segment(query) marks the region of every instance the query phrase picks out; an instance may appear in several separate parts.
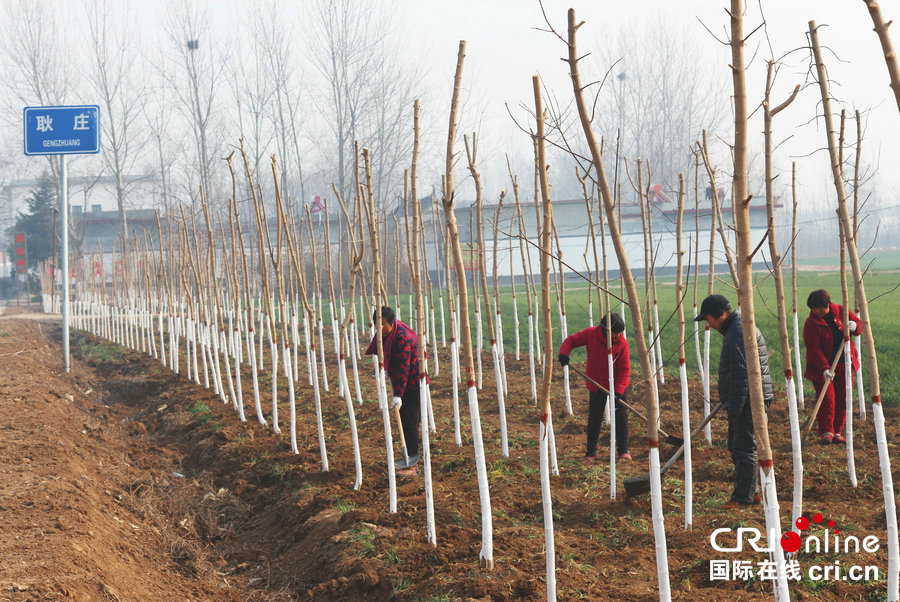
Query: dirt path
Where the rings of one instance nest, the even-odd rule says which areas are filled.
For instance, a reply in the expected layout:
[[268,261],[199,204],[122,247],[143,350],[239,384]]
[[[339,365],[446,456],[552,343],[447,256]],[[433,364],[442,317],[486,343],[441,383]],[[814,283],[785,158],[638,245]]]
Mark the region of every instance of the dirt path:
[[[537,451],[537,418],[530,397],[526,364],[508,359],[510,459],[500,457],[497,403],[489,369],[480,395],[494,527],[495,570],[488,572],[477,567],[481,533],[469,419],[463,402],[463,447],[454,445],[449,379],[445,372],[433,380],[437,432],[432,438],[437,547],[425,544],[424,487],[420,476],[398,479],[399,513],[389,515],[383,425],[367,383],[357,414],[365,477],[360,491],[353,491],[354,470],[345,408],[333,391],[322,398],[330,471],[322,473],[310,387],[299,386],[297,403],[299,455],[291,454],[287,436],[288,407],[283,379],[279,383],[280,437],[254,420],[249,374],[244,374],[246,424],[211,392],[162,367],[159,361],[75,331],[72,335],[72,374],[61,375],[60,324],[20,319],[0,320],[0,535],[0,600],[61,599],[96,600],[347,600],[354,599],[455,600],[543,599],[545,562]],[[575,417],[554,417],[561,474],[552,481],[560,599],[656,600],[656,574],[648,498],[625,500],[621,479],[645,473],[647,462],[641,423],[631,420],[632,462],[618,465],[619,499],[609,500],[607,465],[582,465],[586,406],[583,391],[575,378]],[[759,579],[711,581],[709,561],[724,556],[710,549],[709,536],[717,528],[762,527],[761,509],[721,510],[731,488],[732,466],[724,447],[725,421],[714,421],[714,444],[694,447],[694,530],[683,530],[681,464],[666,474],[663,484],[671,583],[676,600],[771,599],[770,584]],[[885,590],[886,540],[878,463],[871,422],[856,422],[858,488],[848,486],[843,448],[806,446],[805,514],[832,517],[845,535],[875,535],[883,545],[875,554],[801,554],[804,571],[811,563],[878,566],[881,579],[865,582],[801,580],[790,585],[794,600],[875,600]],[[782,516],[789,514],[791,483],[790,440],[784,398],[780,394],[769,415]],[[660,391],[662,424],[677,435],[680,416],[679,385],[669,379]],[[893,453],[899,432],[896,408],[888,407],[888,440]],[[260,386],[266,418],[271,414],[270,376],[265,371]],[[759,561],[758,555],[745,551],[730,560]],[[599,446],[605,455],[609,436],[604,432]],[[554,389],[555,407],[561,407],[561,391]]]
[[99,391],[93,388],[94,375],[79,365],[71,375],[63,375],[59,350],[45,341],[46,326],[32,320],[7,319],[0,322],[0,414],[3,418],[0,428],[0,554],[0,599],[153,600],[242,598],[224,579],[200,578],[177,564],[180,542],[162,529],[158,508],[133,503],[140,490],[151,482],[163,487],[174,479],[171,471],[134,461],[155,455],[151,445],[133,437],[133,425],[121,424],[120,414],[98,402]]

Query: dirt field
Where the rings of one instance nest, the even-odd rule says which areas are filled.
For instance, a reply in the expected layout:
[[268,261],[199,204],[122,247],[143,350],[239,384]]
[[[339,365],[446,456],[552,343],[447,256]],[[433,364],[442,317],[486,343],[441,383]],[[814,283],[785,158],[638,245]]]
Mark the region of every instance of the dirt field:
[[[298,393],[299,455],[291,454],[287,432],[287,392],[280,391],[281,437],[253,420],[249,372],[244,379],[249,422],[243,423],[210,392],[163,368],[155,359],[73,332],[73,372],[62,375],[59,323],[9,318],[0,320],[0,486],[0,600],[203,600],[384,599],[419,600],[544,598],[545,557],[537,451],[538,416],[531,403],[526,364],[508,357],[510,460],[500,458],[498,413],[492,373],[486,372],[480,397],[494,522],[494,570],[487,572],[477,566],[481,539],[478,498],[467,406],[462,403],[464,447],[454,444],[448,371],[433,380],[437,431],[432,440],[438,546],[425,544],[424,485],[418,475],[398,479],[399,513],[389,515],[383,428],[377,404],[369,400],[357,409],[365,477],[360,491],[353,492],[354,470],[345,404],[335,396],[336,380],[322,403],[331,471],[321,472],[311,391],[302,386]],[[609,500],[608,467],[581,465],[587,398],[578,382],[573,391],[574,418],[562,417],[561,385],[556,382],[554,404],[561,475],[553,479],[559,598],[657,600],[655,559],[647,496],[625,501],[621,480],[647,471],[643,424],[631,419],[633,462],[619,466],[619,500]],[[724,512],[719,507],[730,494],[731,463],[724,445],[725,421],[713,422],[715,445],[694,447],[694,530],[683,530],[681,463],[663,477],[671,581],[674,597],[685,600],[770,599],[771,583],[757,579],[710,581],[710,559],[763,561],[765,554],[715,552],[708,541],[714,528],[762,526],[761,507]],[[843,530],[841,535],[876,535],[881,543],[877,553],[800,555],[803,572],[812,564],[871,565],[879,567],[878,581],[794,581],[790,587],[795,600],[882,599],[887,565],[881,484],[872,422],[856,422],[858,488],[849,487],[844,448],[810,443],[805,452],[805,515],[820,513]],[[780,394],[770,416],[782,515],[787,526],[790,510],[791,468],[786,403]],[[661,392],[663,427],[680,434],[677,373],[671,369]],[[888,441],[897,441],[896,410],[889,407]],[[261,386],[267,418],[272,403],[267,380]],[[663,444],[663,459],[674,450]]]

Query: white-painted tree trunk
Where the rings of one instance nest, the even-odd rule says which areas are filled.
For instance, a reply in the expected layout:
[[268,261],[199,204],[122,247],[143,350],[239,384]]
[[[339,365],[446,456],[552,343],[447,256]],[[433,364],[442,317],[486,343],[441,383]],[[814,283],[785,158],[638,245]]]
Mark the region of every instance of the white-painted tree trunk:
[[432,482],[432,468],[431,464],[429,427],[426,418],[431,412],[430,387],[424,372],[419,378],[421,427],[422,435],[423,476],[425,487],[426,517],[426,541],[436,546],[436,531]]
[[502,457],[509,458],[507,426],[505,403],[504,393],[503,389],[500,362],[496,343],[492,343],[491,347],[495,376],[499,410],[500,425],[501,433],[501,449]]
[[520,321],[518,315],[517,304],[517,300],[514,296],[513,301],[514,329],[515,339],[516,361],[520,361],[520,334],[519,330],[520,326]]
[[[571,397],[569,371],[568,366],[563,366],[563,378],[565,401],[565,409],[568,416],[573,416],[573,411]],[[567,331],[567,321],[566,316],[560,309],[560,315],[561,337],[563,341],[568,336]]]
[[[709,415],[711,410],[710,405],[710,383],[711,379],[710,370],[710,341],[711,331],[707,325],[704,335],[704,368],[703,372],[704,378],[702,383],[704,400],[703,401],[704,418]],[[708,444],[712,445],[711,425],[711,421],[704,427],[704,435]]]
[[479,486],[480,505],[482,528],[482,547],[478,558],[489,567],[493,565],[493,548],[492,515],[482,434],[476,387],[468,386],[467,393],[472,425],[473,443],[476,465],[476,470]]
[[775,601],[788,601],[790,596],[785,568],[785,561],[783,551],[780,544],[782,535],[782,530],[780,520],[780,511],[777,499],[777,494],[775,486],[774,469],[770,469],[771,476],[767,476],[764,470],[760,469],[760,487],[763,493],[763,498],[766,526],[768,537],[768,546],[771,551],[769,554],[770,560],[774,562],[776,569],[776,577],[773,583]]
[[682,437],[684,441],[683,463],[684,467],[684,530],[692,531],[692,518],[693,514],[692,499],[693,492],[692,481],[692,449],[690,437],[691,429],[690,423],[688,386],[686,365],[683,361],[679,363],[679,374],[681,389],[682,413]]
[[803,374],[800,351],[800,334],[797,307],[793,307],[793,340],[794,362],[797,372],[800,376],[796,379],[796,394],[798,406],[801,410],[804,406],[804,394],[802,372]]
[[872,402],[873,419],[875,426],[879,460],[882,477],[882,487],[885,507],[888,553],[888,564],[887,601],[896,602],[900,596],[898,592],[900,584],[898,577],[900,573],[900,541],[898,541],[898,530],[896,516],[896,506],[885,425],[885,420],[882,406],[880,402]]
[[444,300],[442,294],[439,297],[439,303],[441,322],[441,335],[442,347],[446,347],[446,336],[445,321],[444,304]]
[[849,338],[844,342],[844,358],[846,358],[844,364],[846,412],[845,432],[848,473],[851,485],[857,488],[857,477],[856,473],[853,443],[853,400],[852,377],[853,371],[851,357],[851,344]]
[[452,393],[455,441],[457,446],[462,446],[460,423],[459,392],[459,359],[457,351],[457,344],[455,338],[451,338],[450,348],[451,352],[452,376],[451,380],[452,384]]
[[555,548],[552,505],[550,482],[549,455],[548,451],[549,441],[548,428],[544,421],[540,421],[539,432],[539,443],[540,465],[542,500],[545,541],[546,567],[546,596],[548,601],[556,600]]
[[[354,463],[356,476],[353,487],[354,491],[359,490],[363,480],[361,458],[358,438],[358,434],[352,398],[350,394],[347,382],[346,359],[342,354],[339,359],[339,376],[344,382],[344,397],[347,407],[351,438],[354,456]],[[351,350],[351,357],[356,361]]]
[[649,448],[649,467],[651,490],[651,513],[654,537],[654,543],[657,565],[657,575],[659,587],[659,600],[665,602],[671,600],[670,580],[667,553],[667,545],[665,533],[662,502],[660,466],[658,446],[654,445]]
[[855,376],[857,387],[857,395],[859,402],[859,416],[861,420],[866,420],[866,413],[864,387],[862,371],[862,355],[861,337],[858,335],[854,337],[854,342],[857,349],[860,350],[859,357],[860,355],[859,368],[855,371]]
[[529,349],[529,370],[531,390],[532,399],[534,403],[537,403],[537,391],[536,386],[535,363],[536,360],[535,355],[534,324],[531,313],[529,313],[528,318],[528,329],[529,333],[528,337]]
[[792,524],[798,533],[800,528],[796,528],[796,521],[802,515],[803,497],[803,486],[802,439],[799,421],[799,410],[795,392],[796,391],[792,373],[786,373],[786,385],[792,452],[793,485],[792,516]]
[[323,331],[324,333],[324,325],[322,317],[321,298],[319,298],[318,307],[319,305],[319,310],[317,322],[318,324],[318,340],[320,344],[320,350],[322,374],[322,380],[325,393],[329,391],[329,385],[327,375],[327,369],[324,338]]
[[379,407],[382,412],[383,423],[384,427],[387,458],[389,493],[389,513],[393,514],[397,512],[397,503],[396,480],[394,461],[394,455],[389,408],[389,403],[387,399],[387,392],[385,388],[385,379],[383,367],[378,364],[378,355],[374,355],[376,385]]
[[296,403],[293,376],[291,368],[291,349],[289,344],[285,341],[282,357],[283,361],[283,366],[288,386],[289,405],[290,419],[289,423],[290,433],[290,441],[291,449],[294,454],[299,454],[299,450],[297,445],[296,424]]
[[[259,384],[255,342],[251,319],[248,336],[250,359],[254,404],[258,420],[261,425],[266,426],[267,422],[264,416],[261,405],[261,401],[259,389]],[[204,357],[204,365],[205,363],[205,355]]]
[[610,442],[609,446],[610,462],[610,499],[616,499],[617,494],[616,471],[617,460],[616,421],[616,417],[614,409],[615,399],[615,389],[614,358],[612,352],[608,351],[607,355],[608,371],[609,378],[608,387],[609,394],[606,406],[606,416],[610,429]]

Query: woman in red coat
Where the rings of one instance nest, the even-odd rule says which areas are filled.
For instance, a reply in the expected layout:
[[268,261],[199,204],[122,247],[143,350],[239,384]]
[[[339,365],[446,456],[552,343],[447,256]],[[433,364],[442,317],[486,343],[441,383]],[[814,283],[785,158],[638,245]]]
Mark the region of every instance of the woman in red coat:
[[[845,367],[843,353],[843,326],[842,317],[843,307],[833,303],[827,291],[820,289],[811,292],[806,302],[811,311],[803,327],[803,337],[806,350],[806,365],[804,376],[813,383],[817,399],[823,388],[827,386],[817,417],[818,432],[822,444],[836,443],[844,444],[846,440],[842,434],[846,418],[846,392]],[[862,322],[851,310],[849,314],[849,331],[852,335],[861,333]],[[859,367],[858,351],[851,339],[850,343],[852,367],[851,376]],[[832,375],[831,364],[839,352],[841,357]]]
[[[620,460],[631,460],[628,450],[628,420],[625,406],[618,402],[626,400],[626,390],[630,381],[630,368],[629,347],[624,335],[624,322],[618,314],[610,313],[602,319],[599,326],[589,328],[568,336],[563,342],[559,351],[559,363],[564,366],[568,365],[571,349],[586,346],[587,356],[585,371],[587,376],[604,386],[608,386],[609,380],[608,353],[612,351],[613,359],[614,392],[616,399],[615,419],[616,425],[616,443],[617,453]],[[590,463],[598,458],[597,445],[607,401],[607,393],[598,389],[592,382],[586,379],[586,385],[589,391],[589,409],[587,431],[587,442],[584,463]],[[607,343],[606,334],[609,330],[611,342]]]

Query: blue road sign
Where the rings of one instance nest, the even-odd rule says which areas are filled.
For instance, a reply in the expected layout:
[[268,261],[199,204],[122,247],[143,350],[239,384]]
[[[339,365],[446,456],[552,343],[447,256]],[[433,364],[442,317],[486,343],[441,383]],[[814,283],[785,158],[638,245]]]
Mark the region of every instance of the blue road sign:
[[73,106],[24,107],[24,155],[96,154],[100,151],[99,136],[99,107],[95,105]]

